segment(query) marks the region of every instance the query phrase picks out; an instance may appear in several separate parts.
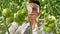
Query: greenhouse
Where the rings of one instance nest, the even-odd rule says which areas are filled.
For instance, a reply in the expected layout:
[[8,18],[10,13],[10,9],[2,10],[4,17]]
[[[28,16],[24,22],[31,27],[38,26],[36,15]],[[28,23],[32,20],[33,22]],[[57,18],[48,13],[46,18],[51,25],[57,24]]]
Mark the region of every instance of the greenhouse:
[[0,34],[60,34],[60,0],[0,0]]

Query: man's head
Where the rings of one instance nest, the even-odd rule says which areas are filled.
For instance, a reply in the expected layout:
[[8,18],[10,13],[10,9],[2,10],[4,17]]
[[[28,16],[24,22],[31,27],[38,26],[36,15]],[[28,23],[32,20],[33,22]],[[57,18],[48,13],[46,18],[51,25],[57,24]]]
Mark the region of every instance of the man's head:
[[29,1],[31,2],[27,5],[28,15],[29,13],[28,17],[29,16],[32,27],[33,30],[35,28],[38,27],[38,18],[36,17],[38,17],[40,12],[39,9],[40,4],[39,1],[31,0]]
[[40,6],[40,5],[39,1],[34,0],[30,0],[29,5],[28,3],[27,9],[29,12],[29,14],[33,13],[37,13],[36,14],[41,12],[39,12]]

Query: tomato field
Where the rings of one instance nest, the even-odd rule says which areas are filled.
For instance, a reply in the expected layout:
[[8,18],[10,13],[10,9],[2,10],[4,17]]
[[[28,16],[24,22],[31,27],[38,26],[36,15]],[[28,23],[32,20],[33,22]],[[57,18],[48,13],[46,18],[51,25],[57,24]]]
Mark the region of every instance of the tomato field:
[[[24,22],[29,21],[27,18],[28,12],[26,8],[26,7],[29,3],[29,0],[0,0],[0,34],[5,34],[7,30],[9,33],[8,29],[11,25],[13,22],[17,22],[19,26],[23,24]],[[39,0],[40,4],[40,10],[39,23],[41,23],[42,22],[44,26],[43,27],[44,32],[51,33],[49,32],[53,32],[55,34],[60,34],[60,0]]]

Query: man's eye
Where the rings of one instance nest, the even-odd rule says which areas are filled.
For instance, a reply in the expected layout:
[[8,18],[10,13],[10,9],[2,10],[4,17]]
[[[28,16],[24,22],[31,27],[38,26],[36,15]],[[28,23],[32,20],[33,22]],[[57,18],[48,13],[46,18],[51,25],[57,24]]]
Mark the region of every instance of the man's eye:
[[32,8],[33,10],[37,10],[37,8]]

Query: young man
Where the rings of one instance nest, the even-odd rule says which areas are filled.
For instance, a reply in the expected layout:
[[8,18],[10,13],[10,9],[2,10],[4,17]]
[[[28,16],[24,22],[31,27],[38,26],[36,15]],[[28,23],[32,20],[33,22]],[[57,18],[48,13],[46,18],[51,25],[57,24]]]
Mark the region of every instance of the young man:
[[[38,0],[30,0],[29,4],[27,5],[27,10],[28,10],[28,17],[29,17],[30,21],[31,24],[30,25],[32,26],[32,34],[38,34],[38,32],[37,31],[39,31],[40,34],[40,31],[42,30],[42,25],[41,24],[39,24],[39,22],[38,22],[38,17],[40,15],[40,7],[39,7],[40,5],[39,1]],[[26,31],[30,30],[27,28],[27,30]],[[41,25],[41,26],[40,25]],[[41,27],[41,28],[40,28]],[[41,30],[40,29],[41,29]],[[28,33],[29,34],[29,33]]]
[[40,13],[40,9],[39,11],[40,7],[39,9],[40,4],[39,1],[35,0],[30,0],[30,2],[27,6],[28,14],[29,19],[30,17],[30,21],[32,26],[32,30],[38,27],[38,17]]

